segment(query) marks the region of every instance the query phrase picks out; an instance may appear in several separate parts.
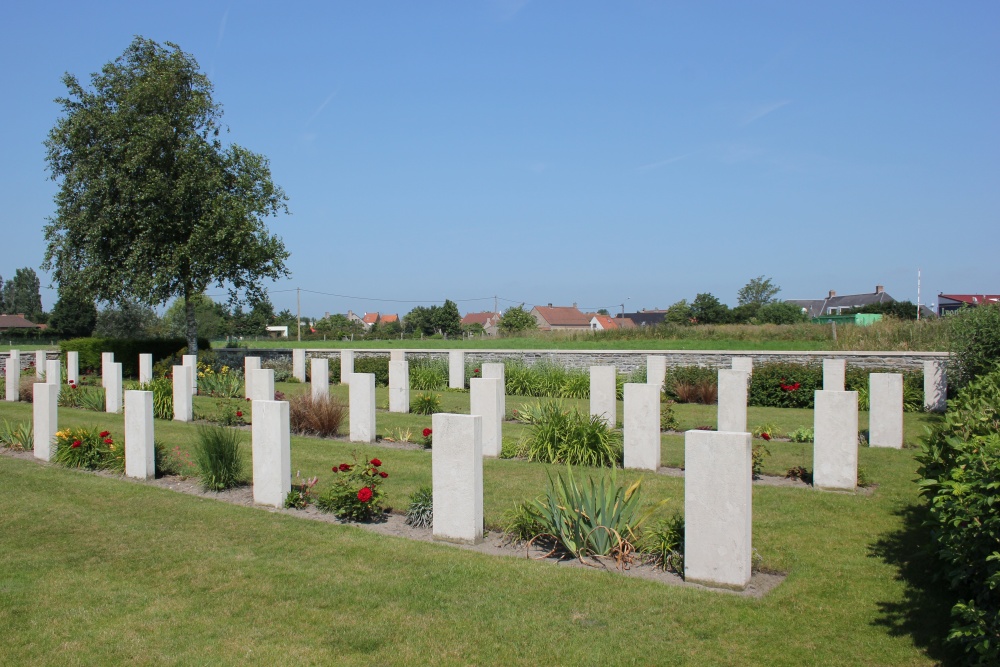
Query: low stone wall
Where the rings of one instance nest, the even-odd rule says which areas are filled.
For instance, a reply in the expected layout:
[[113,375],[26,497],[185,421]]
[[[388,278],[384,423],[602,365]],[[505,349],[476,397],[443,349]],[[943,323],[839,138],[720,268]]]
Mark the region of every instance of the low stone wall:
[[[30,370],[34,374],[35,362],[36,359],[34,350],[26,351],[22,350],[20,354],[20,363],[22,375]],[[2,375],[6,365],[6,361],[10,356],[10,352],[0,352],[0,375]],[[58,350],[46,351],[46,360],[55,360],[60,359],[60,354]]]
[[[849,367],[868,369],[903,369],[922,370],[924,360],[947,361],[948,352],[852,352],[830,351],[749,351],[703,350],[489,350],[464,349],[466,363],[476,364],[519,360],[529,366],[542,362],[559,365],[567,368],[586,369],[593,365],[614,365],[621,372],[626,373],[645,367],[647,354],[665,356],[668,368],[695,365],[729,368],[733,356],[751,357],[755,364],[778,362],[820,365],[823,359],[845,359]],[[243,368],[243,357],[254,356],[267,360],[292,362],[291,349],[238,349],[220,348],[215,351],[223,362],[234,367]],[[448,362],[448,349],[405,349],[407,360],[427,359]],[[339,358],[340,349],[306,349],[307,358]],[[390,357],[390,349],[355,349],[355,357]]]

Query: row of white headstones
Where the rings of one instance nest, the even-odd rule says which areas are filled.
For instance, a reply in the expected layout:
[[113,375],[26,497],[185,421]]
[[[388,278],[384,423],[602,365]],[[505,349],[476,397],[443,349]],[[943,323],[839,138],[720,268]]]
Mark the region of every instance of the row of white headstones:
[[[752,531],[752,435],[747,429],[747,391],[752,369],[751,357],[734,357],[731,368],[718,370],[718,431],[693,430],[685,433],[685,579],[709,585],[743,589],[751,579]],[[433,414],[432,482],[434,499],[433,536],[438,540],[475,544],[483,539],[483,457],[499,457],[505,413],[504,367],[501,363],[483,363],[480,378],[470,379],[470,414]],[[823,390],[816,391],[814,418],[814,487],[829,490],[854,491],[857,485],[858,451],[858,393],[845,391],[846,361],[828,358],[823,364]],[[246,395],[251,401],[251,443],[254,502],[281,508],[291,487],[289,403],[274,400],[274,371],[260,368],[260,358],[248,357],[245,362]],[[660,466],[660,408],[666,358],[654,355],[647,358],[647,382],[624,385],[624,467],[656,471]],[[126,476],[140,478],[154,476],[152,391],[124,391]],[[900,374],[870,374],[870,446],[899,448],[903,445],[903,388]],[[370,443],[375,441],[375,374],[353,373],[353,351],[342,351],[341,382],[349,384],[350,441]],[[57,405],[60,380],[59,361],[43,361],[46,382],[34,385],[34,417],[35,457],[49,461],[57,425]],[[608,365],[591,367],[590,413],[613,425],[617,422],[616,368]],[[192,420],[192,396],[196,391],[196,359],[191,355],[173,369],[174,420]],[[390,412],[409,412],[408,361],[396,350],[389,366]],[[945,403],[945,370],[941,362],[925,362],[925,408],[940,411]],[[121,411],[121,365],[107,352],[102,358],[102,383],[108,392],[107,412]],[[314,398],[329,397],[329,359],[313,358],[310,370],[311,393]],[[452,383],[465,381],[464,354],[460,351],[450,353]],[[305,350],[294,350],[293,374],[305,381]],[[152,377],[152,356],[140,354],[140,379]],[[77,382],[77,361],[70,352],[67,358],[68,381]],[[8,360],[8,384],[13,370]]]

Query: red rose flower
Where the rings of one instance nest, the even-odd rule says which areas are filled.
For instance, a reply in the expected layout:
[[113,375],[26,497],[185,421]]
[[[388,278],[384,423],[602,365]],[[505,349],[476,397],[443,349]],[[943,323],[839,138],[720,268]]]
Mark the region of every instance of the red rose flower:
[[770,441],[771,437],[768,433],[764,432],[765,433],[761,433],[761,438],[765,440],[766,441]]
[[109,431],[102,431],[99,435],[99,437],[104,438],[108,437],[110,435]]
[[382,465],[382,463],[379,459],[375,458],[370,461],[371,465],[375,466],[377,467]]
[[388,474],[385,472],[379,472],[379,476],[384,479],[388,477]]
[[432,433],[432,429],[428,428],[424,428],[422,432],[423,437],[429,437]]
[[81,442],[80,440],[74,440],[71,446],[72,448],[76,448],[80,447],[82,443]]
[[349,464],[343,463],[339,465],[339,470],[342,472],[350,471],[351,467]]
[[105,444],[113,444],[113,439],[111,438],[105,438],[104,441]]
[[372,496],[372,490],[368,487],[364,487],[360,489],[357,495],[359,501],[363,502],[367,502],[371,500]]
[[243,415],[242,411],[237,411],[235,416],[241,418]]

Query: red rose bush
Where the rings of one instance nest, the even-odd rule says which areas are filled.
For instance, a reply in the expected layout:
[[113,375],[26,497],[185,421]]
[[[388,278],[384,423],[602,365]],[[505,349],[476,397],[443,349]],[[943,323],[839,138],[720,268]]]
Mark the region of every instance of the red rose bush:
[[332,486],[318,498],[316,505],[320,510],[333,513],[339,518],[347,520],[367,522],[382,518],[385,510],[384,506],[387,496],[381,487],[383,481],[389,477],[389,473],[382,469],[383,463],[378,457],[367,460],[359,457],[355,452],[353,463],[342,463],[332,466],[331,471],[335,474]]

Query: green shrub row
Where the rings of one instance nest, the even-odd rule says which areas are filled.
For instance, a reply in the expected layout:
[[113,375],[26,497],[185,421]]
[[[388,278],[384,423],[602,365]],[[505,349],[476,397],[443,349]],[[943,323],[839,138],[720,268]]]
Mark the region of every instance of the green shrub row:
[[[114,354],[115,361],[122,364],[123,377],[138,377],[138,363],[140,354],[152,354],[154,364],[172,356],[187,346],[187,341],[181,338],[165,339],[119,339],[90,337],[60,341],[60,352],[64,361],[66,352],[75,351],[79,353],[79,366],[82,373],[94,371],[100,372],[101,366],[101,353],[110,352]],[[210,350],[210,341],[199,339],[199,349]]]
[[921,493],[928,501],[927,525],[932,535],[931,549],[942,565],[935,576],[955,593],[957,600],[952,609],[952,623],[948,641],[965,650],[969,664],[1000,665],[1000,514],[997,510],[1000,505],[1000,369],[969,383],[949,404],[946,416],[925,435],[923,450],[918,456]]

